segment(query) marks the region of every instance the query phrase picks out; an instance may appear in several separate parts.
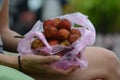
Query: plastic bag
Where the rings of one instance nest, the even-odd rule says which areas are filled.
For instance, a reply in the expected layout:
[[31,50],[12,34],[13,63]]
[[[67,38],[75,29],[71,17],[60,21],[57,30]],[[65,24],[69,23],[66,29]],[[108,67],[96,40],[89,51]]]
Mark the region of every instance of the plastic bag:
[[[96,32],[95,34],[95,29],[91,22],[88,19],[88,17],[78,12],[75,13],[69,14],[68,14],[61,16],[57,17],[62,19],[63,18],[68,19],[71,23],[72,24],[72,28],[76,28],[77,29],[81,32],[81,37],[78,39],[73,43],[69,46],[65,47],[61,46],[62,45],[54,46],[54,47],[49,45],[49,44],[42,33],[43,29],[43,23],[41,21],[37,21],[35,25],[33,27],[24,37],[20,42],[18,46],[18,49],[17,49],[19,53],[23,55],[28,54],[36,54],[36,51],[32,49],[31,48],[31,42],[32,42],[34,37],[36,37],[43,41],[43,43],[44,43],[46,47],[40,48],[38,50],[46,51],[50,53],[52,55],[59,53],[57,52],[61,52],[65,53],[62,57],[60,61],[52,64],[52,66],[57,66],[55,67],[61,68],[65,70],[74,65],[79,66],[81,67],[79,68],[83,68],[87,67],[88,63],[88,62],[85,57],[84,53],[84,49],[88,46],[93,44],[95,42]],[[78,24],[83,27],[73,27],[75,25],[73,24]],[[53,17],[52,19],[54,19]]]

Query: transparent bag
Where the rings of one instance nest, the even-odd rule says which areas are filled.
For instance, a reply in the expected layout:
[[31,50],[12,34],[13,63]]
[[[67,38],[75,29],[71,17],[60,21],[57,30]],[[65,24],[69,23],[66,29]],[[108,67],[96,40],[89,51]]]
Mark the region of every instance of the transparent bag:
[[[64,47],[60,45],[54,46],[50,46],[46,39],[42,33],[43,29],[43,23],[41,21],[37,21],[36,23],[30,31],[25,35],[23,39],[19,42],[18,49],[17,49],[19,53],[23,55],[28,54],[36,54],[36,50],[35,50],[31,49],[31,42],[32,42],[34,37],[36,37],[43,41],[43,42],[45,45],[45,47],[39,48],[37,50],[44,51],[48,52],[50,55],[54,55],[58,53],[58,52],[62,52],[66,53],[62,56],[61,60],[55,63],[51,64],[53,66],[57,66],[55,67],[61,68],[65,70],[74,65],[79,66],[81,67],[79,68],[83,68],[87,67],[88,63],[88,62],[85,57],[84,52],[85,48],[88,46],[93,45],[95,41],[96,35],[95,29],[93,25],[88,18],[88,17],[78,12],[70,14],[67,14],[62,16],[56,17],[59,18],[64,19],[64,18],[69,20],[71,22],[72,26],[71,28],[74,28],[78,29],[81,33],[81,37],[79,38],[73,43],[69,46],[64,46]],[[78,24],[82,27],[73,27],[74,25],[74,24]],[[52,19],[54,19],[53,17]]]

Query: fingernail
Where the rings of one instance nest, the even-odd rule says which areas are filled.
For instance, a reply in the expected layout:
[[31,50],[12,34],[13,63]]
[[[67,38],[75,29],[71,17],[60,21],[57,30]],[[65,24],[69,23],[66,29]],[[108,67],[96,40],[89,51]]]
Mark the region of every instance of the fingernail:
[[55,60],[60,60],[60,56],[55,56]]

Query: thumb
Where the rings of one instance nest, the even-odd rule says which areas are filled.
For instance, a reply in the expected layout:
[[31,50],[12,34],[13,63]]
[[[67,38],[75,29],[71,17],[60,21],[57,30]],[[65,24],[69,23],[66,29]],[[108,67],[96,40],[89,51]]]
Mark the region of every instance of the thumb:
[[60,60],[60,56],[43,56],[41,57],[40,58],[40,63],[49,63],[56,62]]

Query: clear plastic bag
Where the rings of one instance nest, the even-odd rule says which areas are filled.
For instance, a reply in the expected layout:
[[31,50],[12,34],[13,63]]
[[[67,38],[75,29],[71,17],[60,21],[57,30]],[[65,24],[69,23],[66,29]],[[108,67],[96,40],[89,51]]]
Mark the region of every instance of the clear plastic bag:
[[[45,45],[46,46],[42,48],[38,48],[37,50],[44,51],[45,51],[51,54],[52,55],[59,53],[57,52],[61,52],[65,53],[62,57],[60,61],[52,64],[50,65],[55,66],[59,68],[65,69],[65,70],[74,65],[79,66],[81,67],[79,68],[83,68],[87,67],[88,63],[88,62],[85,57],[84,52],[84,50],[86,47],[91,45],[94,44],[96,36],[95,28],[94,28],[93,24],[89,21],[88,17],[78,12],[75,13],[69,14],[68,14],[61,16],[57,17],[59,18],[63,18],[68,19],[71,23],[72,24],[72,28],[76,28],[77,29],[81,32],[81,37],[78,39],[73,43],[69,46],[64,47],[60,45],[54,46],[50,46],[49,44],[42,33],[43,29],[43,23],[41,21],[37,21],[35,25],[33,27],[24,37],[20,42],[18,46],[18,49],[17,49],[19,53],[23,55],[28,54],[36,54],[36,50],[35,50],[31,49],[31,42],[32,42],[34,37],[36,37],[43,41],[43,42]],[[73,27],[75,25],[73,24],[78,24],[83,27]],[[53,17],[52,19],[54,19]]]

